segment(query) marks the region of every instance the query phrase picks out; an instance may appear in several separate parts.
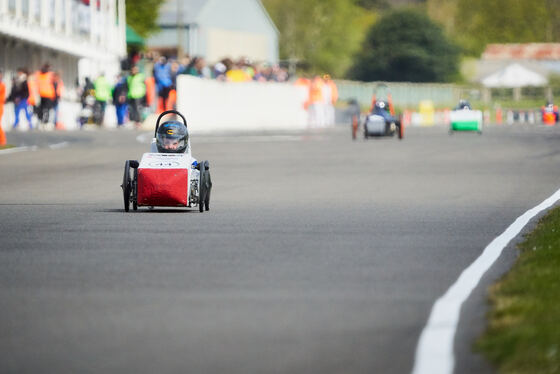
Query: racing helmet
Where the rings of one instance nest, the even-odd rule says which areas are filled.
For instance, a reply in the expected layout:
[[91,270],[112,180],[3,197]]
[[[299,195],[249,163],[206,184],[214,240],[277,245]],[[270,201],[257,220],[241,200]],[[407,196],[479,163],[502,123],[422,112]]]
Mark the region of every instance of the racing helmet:
[[167,121],[163,123],[158,127],[156,137],[156,144],[159,153],[185,153],[188,146],[188,131],[186,126],[181,122],[174,120],[170,121]]
[[471,109],[470,103],[466,100],[462,99],[459,101],[458,108],[459,109]]
[[379,100],[375,102],[375,107],[379,109],[387,111],[389,108],[388,102],[387,102],[383,100]]

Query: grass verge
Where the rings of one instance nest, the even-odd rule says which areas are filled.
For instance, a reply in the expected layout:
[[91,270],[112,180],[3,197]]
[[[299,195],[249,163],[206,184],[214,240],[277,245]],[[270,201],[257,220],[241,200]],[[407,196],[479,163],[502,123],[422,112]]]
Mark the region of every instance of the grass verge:
[[500,373],[532,374],[539,373],[560,373],[560,208],[555,208],[542,218],[533,232],[527,235],[519,246],[521,253],[513,268],[497,283],[490,288],[491,309],[489,313],[489,325],[485,333],[475,344],[475,349],[487,357],[498,369]]
[[0,150],[4,149],[13,148],[14,146],[10,144],[6,144],[8,145],[0,145]]

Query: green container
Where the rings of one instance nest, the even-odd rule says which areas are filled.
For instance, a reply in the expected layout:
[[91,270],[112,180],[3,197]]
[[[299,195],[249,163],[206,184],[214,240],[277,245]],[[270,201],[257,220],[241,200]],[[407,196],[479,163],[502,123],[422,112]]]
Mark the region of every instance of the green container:
[[456,122],[452,122],[451,125],[451,129],[454,131],[481,131],[481,127],[479,122],[477,121],[458,121]]

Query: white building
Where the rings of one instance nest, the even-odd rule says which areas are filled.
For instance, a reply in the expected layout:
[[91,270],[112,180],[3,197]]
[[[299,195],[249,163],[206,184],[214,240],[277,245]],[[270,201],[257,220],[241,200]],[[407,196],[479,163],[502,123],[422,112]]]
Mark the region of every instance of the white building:
[[160,10],[158,21],[161,32],[150,37],[146,42],[149,48],[167,52],[176,53],[179,44],[182,50],[192,56],[201,56],[210,62],[214,62],[226,57],[236,59],[240,57],[247,57],[255,61],[278,62],[278,43],[279,33],[260,0],[166,0]]
[[0,0],[0,67],[4,72],[4,81],[9,87],[10,78],[18,67],[24,67],[33,72],[46,62],[50,64],[53,70],[60,71],[69,95],[71,95],[77,78],[81,80],[87,76],[94,78],[101,72],[106,73],[107,77],[112,78],[120,71],[120,60],[126,55],[125,0],[92,0],[92,7],[89,0]]

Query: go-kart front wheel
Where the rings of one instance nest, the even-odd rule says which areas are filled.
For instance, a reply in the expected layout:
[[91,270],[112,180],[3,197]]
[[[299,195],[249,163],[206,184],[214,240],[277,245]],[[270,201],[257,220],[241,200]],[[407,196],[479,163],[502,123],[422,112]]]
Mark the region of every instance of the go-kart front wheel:
[[137,212],[138,207],[137,200],[138,193],[137,195],[138,187],[138,167],[136,166],[133,173],[133,178],[131,187],[132,197],[132,202],[133,210]]
[[125,163],[123,178],[123,181],[121,185],[123,192],[123,196],[124,208],[125,212],[128,212],[130,207],[131,184],[130,175],[130,164],[128,159]]

